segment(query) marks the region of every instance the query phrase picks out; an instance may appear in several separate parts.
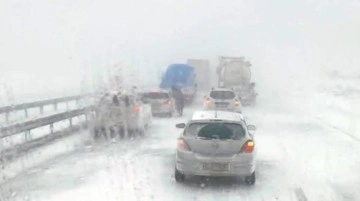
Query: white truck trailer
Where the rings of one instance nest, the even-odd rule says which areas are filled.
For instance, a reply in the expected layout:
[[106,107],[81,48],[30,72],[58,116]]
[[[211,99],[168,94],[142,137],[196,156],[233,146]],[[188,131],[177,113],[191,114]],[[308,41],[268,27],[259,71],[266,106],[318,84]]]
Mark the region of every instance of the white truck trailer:
[[209,60],[199,59],[188,59],[187,62],[187,64],[193,67],[196,75],[196,79],[197,87],[199,90],[209,90],[211,87],[210,68],[210,64]]
[[251,68],[250,70],[251,65],[249,61],[246,61],[244,57],[223,57],[223,56],[219,58],[219,65],[217,69],[218,83],[219,87],[232,88],[237,94],[240,97],[242,105],[251,105],[255,104],[257,94],[255,91],[255,83],[251,81]]

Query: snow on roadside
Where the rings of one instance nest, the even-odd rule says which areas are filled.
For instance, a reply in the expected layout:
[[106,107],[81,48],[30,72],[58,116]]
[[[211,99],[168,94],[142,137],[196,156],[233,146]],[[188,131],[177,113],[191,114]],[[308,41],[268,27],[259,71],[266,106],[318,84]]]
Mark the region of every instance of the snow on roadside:
[[4,164],[0,173],[0,184],[20,175],[30,168],[35,168],[34,172],[37,171],[35,167],[46,161],[57,157],[66,154],[70,153],[81,147],[85,145],[84,142],[88,141],[89,135],[89,130],[84,130],[68,137],[57,140],[45,146],[36,149],[18,158],[14,161],[8,164]]
[[[265,135],[274,130],[273,136],[278,136],[274,147],[283,149],[279,154],[274,154],[277,158],[282,157],[283,176],[296,187],[301,187],[309,200],[358,200],[360,195],[356,190],[360,185],[360,177],[356,175],[360,161],[360,151],[359,147],[360,137],[360,92],[360,79],[356,79],[332,82],[328,79],[323,79],[313,83],[295,83],[290,86],[279,87],[278,89],[270,88],[259,92],[259,100],[255,110],[260,107],[264,108],[262,114],[254,119],[261,120],[255,124],[259,128],[256,136]],[[270,157],[275,148],[267,148]],[[266,133],[261,131],[263,124],[267,126]],[[334,90],[334,86],[344,91]]]
[[[336,129],[340,130],[345,134],[360,142],[360,79],[354,79],[352,80],[345,81],[342,83],[338,83],[339,87],[342,91],[334,92],[331,87],[331,83],[328,90],[322,90],[315,94],[313,99],[317,107],[314,108],[314,116],[320,120],[325,122]],[[346,90],[346,88],[350,88],[353,90]]]

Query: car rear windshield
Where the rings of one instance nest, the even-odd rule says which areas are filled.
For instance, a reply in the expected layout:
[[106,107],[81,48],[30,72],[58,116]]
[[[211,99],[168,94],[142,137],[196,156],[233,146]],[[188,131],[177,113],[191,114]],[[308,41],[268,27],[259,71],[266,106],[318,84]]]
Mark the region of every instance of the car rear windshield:
[[211,91],[210,96],[211,98],[216,99],[231,99],[235,98],[235,96],[234,92],[230,91]]
[[143,94],[143,98],[148,99],[164,99],[169,98],[169,94],[168,93],[158,92],[153,92],[149,93],[145,93]]
[[245,135],[246,132],[244,128],[241,124],[231,123],[193,123],[189,125],[184,134],[186,136],[192,136],[207,139],[220,139],[224,140],[231,139],[235,140],[242,139]]

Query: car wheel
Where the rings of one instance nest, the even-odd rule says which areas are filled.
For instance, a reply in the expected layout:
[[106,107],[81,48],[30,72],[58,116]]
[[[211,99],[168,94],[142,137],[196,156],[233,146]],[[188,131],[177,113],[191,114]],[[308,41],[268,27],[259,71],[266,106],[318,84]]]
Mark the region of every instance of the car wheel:
[[183,182],[185,179],[185,175],[180,172],[175,168],[175,178],[176,182]]
[[173,117],[173,112],[169,112],[168,115],[168,117]]
[[110,139],[113,139],[115,136],[115,131],[114,127],[110,127],[109,129]]
[[128,129],[127,134],[128,132],[128,138],[130,138],[130,139],[135,137],[136,131],[136,129]]
[[250,176],[246,176],[245,179],[245,183],[248,185],[254,185],[256,181],[256,176],[254,171]]
[[255,107],[256,105],[256,100],[254,99],[251,104],[251,107]]
[[145,135],[145,129],[140,129],[138,130],[138,134],[141,138],[142,137]]
[[125,128],[121,127],[118,129],[119,138],[120,137],[122,140],[125,136]]
[[100,133],[98,128],[96,127],[95,126],[92,130],[92,135],[94,139],[98,139],[99,137],[99,133]]
[[94,139],[96,140],[100,138],[102,136],[106,137],[106,131],[105,127],[95,127],[93,131],[94,134],[93,135]]

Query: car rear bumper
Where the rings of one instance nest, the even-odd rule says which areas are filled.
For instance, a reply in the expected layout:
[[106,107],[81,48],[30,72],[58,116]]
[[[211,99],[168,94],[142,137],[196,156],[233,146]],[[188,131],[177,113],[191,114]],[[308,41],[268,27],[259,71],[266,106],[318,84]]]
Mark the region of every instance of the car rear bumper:
[[[180,172],[186,175],[207,176],[248,176],[252,174],[255,170],[255,159],[254,154],[239,154],[232,157],[220,158],[198,157],[194,155],[196,154],[191,153],[177,152],[176,157],[176,169]],[[212,170],[204,169],[204,163],[219,163],[228,164],[228,169],[224,171],[216,171]]]
[[184,99],[186,103],[192,102],[194,97],[194,94],[182,94],[184,95]]
[[171,113],[173,110],[171,106],[163,106],[159,107],[156,107],[152,108],[152,114],[164,114]]
[[241,107],[226,107],[228,108],[221,107],[212,106],[208,107],[205,107],[205,110],[212,110],[225,111],[236,112],[240,112],[241,114]]

